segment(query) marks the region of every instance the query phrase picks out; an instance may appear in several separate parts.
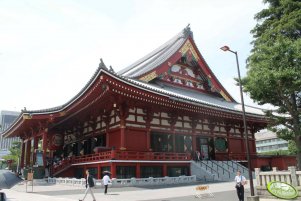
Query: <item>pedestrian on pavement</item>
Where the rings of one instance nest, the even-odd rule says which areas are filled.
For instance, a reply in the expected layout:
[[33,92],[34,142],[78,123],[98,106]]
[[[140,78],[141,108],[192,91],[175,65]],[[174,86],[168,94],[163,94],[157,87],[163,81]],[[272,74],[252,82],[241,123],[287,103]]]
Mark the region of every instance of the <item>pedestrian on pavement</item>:
[[241,173],[239,169],[237,172],[237,175],[235,177],[235,186],[239,200],[240,201],[244,201],[244,186],[246,183],[246,179],[243,175],[242,177]]
[[104,194],[106,195],[107,193],[108,185],[111,181],[110,177],[109,176],[110,172],[106,171],[105,170],[103,178],[102,181],[103,179],[103,184],[105,188]]
[[92,190],[95,185],[94,182],[92,175],[90,175],[89,170],[86,170],[86,189],[83,199],[78,200],[80,201],[84,201],[89,191],[93,199],[93,201],[96,201],[96,199],[94,195],[93,190]]
[[200,161],[200,153],[197,149],[195,152],[196,158],[196,162]]

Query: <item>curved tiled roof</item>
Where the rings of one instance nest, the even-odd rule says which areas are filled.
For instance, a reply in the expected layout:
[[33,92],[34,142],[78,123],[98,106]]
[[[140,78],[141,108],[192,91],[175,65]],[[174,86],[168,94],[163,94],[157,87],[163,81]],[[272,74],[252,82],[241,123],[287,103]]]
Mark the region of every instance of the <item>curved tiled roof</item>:
[[[125,83],[149,92],[158,94],[178,101],[205,107],[238,114],[241,114],[242,110],[241,104],[234,101],[232,102],[228,102],[221,98],[197,91],[177,87],[166,84],[164,85],[159,85],[155,83],[147,83],[137,80],[138,77],[154,69],[165,61],[178,51],[188,38],[192,37],[192,33],[188,26],[170,40],[152,52],[128,67],[116,73],[114,71],[108,70],[102,60],[101,61],[96,71],[87,83],[76,95],[63,105],[51,108],[38,110],[23,110],[20,115],[12,125],[4,133],[8,133],[15,126],[22,123],[22,119],[23,115],[40,114],[50,114],[62,111],[71,105],[81,97],[90,88],[102,72],[112,77]],[[247,106],[245,107],[247,115],[263,118],[264,114],[262,109]]]
[[82,94],[89,89],[89,86],[93,84],[95,79],[98,77],[101,71],[101,69],[107,71],[107,68],[103,62],[101,58],[100,61],[101,59],[99,66],[96,70],[93,75],[83,88],[71,99],[66,103],[62,105],[56,107],[44,109],[38,110],[25,110],[27,111],[23,113],[48,113],[48,112],[52,113],[58,111],[59,111],[65,108],[71,104]]
[[[228,102],[221,98],[197,91],[186,89],[184,89],[168,85],[159,85],[147,83],[133,79],[115,75],[125,81],[141,87],[150,91],[159,93],[160,95],[164,95],[179,101],[183,101],[188,102],[193,104],[202,105],[206,107],[214,108],[224,110],[231,111],[235,113],[242,113],[242,104],[235,102]],[[264,116],[264,111],[263,109],[245,105],[246,114],[251,115],[260,116]]]
[[11,125],[11,126],[4,131],[4,135],[12,129],[16,124],[22,120],[23,116],[23,115],[30,114],[50,114],[61,111],[70,105],[74,102],[84,93],[85,93],[94,82],[102,71],[103,70],[107,71],[107,68],[103,62],[101,58],[99,66],[93,75],[83,88],[71,99],[69,101],[62,105],[50,108],[37,110],[25,110],[27,109],[22,110],[20,114]]
[[[134,79],[139,79],[140,77],[149,73],[158,67],[165,62],[175,54],[185,43],[189,38],[194,44],[193,35],[188,24],[188,26],[175,36],[164,44],[150,53],[126,68],[118,72],[119,75]],[[225,89],[216,77],[209,67],[202,55],[197,49],[202,62],[203,62],[206,69],[210,74],[216,82],[219,88],[229,97],[232,102],[237,102],[233,98]]]
[[126,68],[118,72],[119,75],[125,76],[131,78],[136,78],[154,69],[158,66],[164,62],[176,52],[185,42],[190,35],[192,38],[192,33],[188,25],[187,27],[171,39],[164,44],[147,55]]

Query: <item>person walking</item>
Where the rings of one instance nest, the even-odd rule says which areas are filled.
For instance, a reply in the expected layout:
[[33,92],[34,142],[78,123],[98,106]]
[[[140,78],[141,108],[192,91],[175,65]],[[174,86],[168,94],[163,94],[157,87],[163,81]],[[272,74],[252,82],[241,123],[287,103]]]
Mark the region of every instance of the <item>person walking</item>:
[[240,201],[244,201],[244,186],[246,183],[246,179],[243,175],[242,177],[241,173],[239,169],[237,172],[237,175],[235,177],[235,186],[239,200]]
[[197,151],[197,161],[201,161],[201,155],[199,151]]
[[86,189],[83,199],[78,200],[80,201],[84,201],[89,191],[93,199],[93,201],[96,201],[96,199],[93,192],[92,188],[95,186],[94,181],[92,175],[90,175],[89,170],[86,170],[86,176],[87,174],[86,181]]
[[104,175],[102,181],[103,179],[103,184],[105,188],[104,194],[106,195],[107,193],[108,185],[111,181],[111,180],[109,176],[110,173],[108,172],[104,172]]

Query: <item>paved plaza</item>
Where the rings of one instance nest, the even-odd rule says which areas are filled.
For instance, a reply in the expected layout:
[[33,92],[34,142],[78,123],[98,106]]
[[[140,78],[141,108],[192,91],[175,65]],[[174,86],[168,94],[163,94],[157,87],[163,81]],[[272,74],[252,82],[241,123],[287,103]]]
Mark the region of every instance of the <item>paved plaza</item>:
[[[202,184],[198,183],[189,185],[175,186],[136,187],[110,188],[108,195],[103,195],[103,188],[101,187],[94,189],[96,199],[100,201],[183,201],[211,200],[222,201],[236,201],[237,199],[236,192],[232,182],[226,182],[224,183],[215,183],[209,184],[211,192],[214,194],[213,198],[200,199],[195,197],[196,192],[195,187]],[[6,194],[9,201],[34,201],[38,200],[45,201],[74,201],[82,198],[85,190],[83,187],[74,186],[52,185],[46,185],[34,186],[34,192],[25,193],[26,186],[23,182],[17,185],[10,189],[2,189]],[[249,189],[247,186],[245,196],[249,195],[250,193]],[[93,201],[89,194],[85,201]],[[261,201],[273,201],[271,200],[261,199]],[[27,191],[31,191],[30,186]]]

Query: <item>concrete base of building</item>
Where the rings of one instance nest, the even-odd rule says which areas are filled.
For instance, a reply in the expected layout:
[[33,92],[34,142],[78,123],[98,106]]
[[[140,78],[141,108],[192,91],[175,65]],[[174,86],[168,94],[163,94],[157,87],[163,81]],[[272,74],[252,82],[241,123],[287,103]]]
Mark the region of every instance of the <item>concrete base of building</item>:
[[247,196],[247,201],[259,201],[259,196]]

